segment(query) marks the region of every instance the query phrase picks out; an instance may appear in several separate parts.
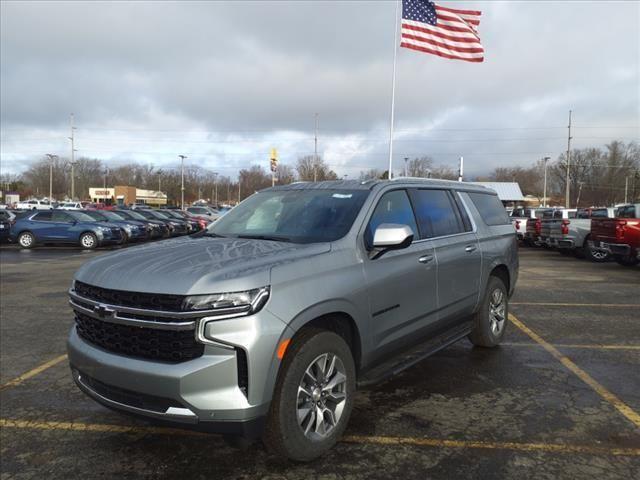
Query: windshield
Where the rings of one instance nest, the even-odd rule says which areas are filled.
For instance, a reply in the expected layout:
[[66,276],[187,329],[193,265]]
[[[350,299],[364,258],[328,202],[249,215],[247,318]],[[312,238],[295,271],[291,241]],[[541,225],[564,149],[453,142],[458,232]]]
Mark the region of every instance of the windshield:
[[105,221],[106,217],[101,213],[94,211],[89,211],[85,212],[81,212],[85,215],[89,216],[94,220],[101,221]]
[[133,219],[138,220],[145,221],[148,219],[147,218],[137,212],[128,210],[126,211],[118,211],[118,213],[126,219]]
[[119,221],[124,220],[124,217],[121,216],[116,213],[109,211],[105,211],[101,214],[105,217],[110,220]]
[[329,242],[343,237],[349,230],[370,191],[355,190],[307,189],[309,190],[280,190],[263,192],[253,195],[222,217],[207,230],[210,235],[227,237],[254,238],[302,243]]
[[86,213],[75,211],[66,212],[76,220],[80,222],[95,222],[96,220]]

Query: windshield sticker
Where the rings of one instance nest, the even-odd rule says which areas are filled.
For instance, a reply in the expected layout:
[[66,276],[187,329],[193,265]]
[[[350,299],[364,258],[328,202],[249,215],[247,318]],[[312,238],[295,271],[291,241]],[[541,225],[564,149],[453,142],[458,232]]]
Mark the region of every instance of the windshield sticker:
[[341,194],[335,193],[331,196],[334,198],[345,199],[352,198],[352,194]]

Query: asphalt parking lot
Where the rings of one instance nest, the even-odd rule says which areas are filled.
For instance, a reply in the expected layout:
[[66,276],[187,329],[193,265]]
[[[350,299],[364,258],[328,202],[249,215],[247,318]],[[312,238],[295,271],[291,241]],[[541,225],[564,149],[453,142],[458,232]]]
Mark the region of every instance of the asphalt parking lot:
[[0,250],[0,407],[1,479],[46,478],[156,478],[160,479],[267,478],[363,478],[447,478],[626,479],[640,477],[640,267],[624,268],[614,263],[596,264],[537,249],[522,249],[520,276],[511,309],[511,321],[504,345],[491,350],[473,348],[467,341],[459,342],[381,385],[359,392],[346,439],[325,457],[308,464],[281,463],[269,456],[259,444],[243,452],[226,446],[219,437],[150,425],[108,410],[86,398],[72,383],[65,355],[65,339],[73,321],[65,293],[74,271],[87,259],[105,252],[83,252],[73,249],[42,249],[22,252],[6,246]]

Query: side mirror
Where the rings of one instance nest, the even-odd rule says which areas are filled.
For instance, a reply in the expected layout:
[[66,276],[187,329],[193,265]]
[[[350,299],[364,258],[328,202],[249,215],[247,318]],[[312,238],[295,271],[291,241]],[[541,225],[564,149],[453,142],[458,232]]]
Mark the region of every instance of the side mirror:
[[378,258],[388,251],[393,250],[397,250],[406,248],[412,243],[414,236],[412,229],[408,225],[394,224],[382,224],[376,228],[374,235],[373,244],[373,249],[371,252],[371,258],[374,259]]

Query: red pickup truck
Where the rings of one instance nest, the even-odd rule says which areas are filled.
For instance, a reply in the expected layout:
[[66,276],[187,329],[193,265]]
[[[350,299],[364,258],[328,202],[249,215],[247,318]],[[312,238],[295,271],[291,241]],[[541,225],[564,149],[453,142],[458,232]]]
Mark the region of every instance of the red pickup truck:
[[593,248],[610,252],[615,260],[620,264],[626,266],[633,266],[640,263],[640,204],[632,204],[619,207],[615,218],[592,218],[591,223],[591,233],[590,237]]

